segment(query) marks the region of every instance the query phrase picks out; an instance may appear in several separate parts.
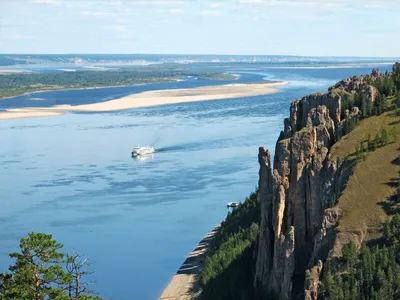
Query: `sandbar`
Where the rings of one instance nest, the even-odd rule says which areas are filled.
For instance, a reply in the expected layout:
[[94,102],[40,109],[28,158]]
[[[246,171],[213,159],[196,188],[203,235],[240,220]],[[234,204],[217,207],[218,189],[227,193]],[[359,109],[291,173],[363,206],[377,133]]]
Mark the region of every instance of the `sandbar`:
[[53,116],[63,114],[69,112],[103,112],[145,107],[202,101],[229,99],[265,95],[279,92],[278,87],[287,84],[287,82],[275,82],[272,83],[236,84],[231,84],[215,86],[208,86],[195,88],[164,90],[148,91],[130,95],[116,99],[103,102],[73,106],[69,105],[62,105],[47,107],[34,108],[30,107],[17,109],[11,109],[0,113],[0,119],[10,119],[36,117]]

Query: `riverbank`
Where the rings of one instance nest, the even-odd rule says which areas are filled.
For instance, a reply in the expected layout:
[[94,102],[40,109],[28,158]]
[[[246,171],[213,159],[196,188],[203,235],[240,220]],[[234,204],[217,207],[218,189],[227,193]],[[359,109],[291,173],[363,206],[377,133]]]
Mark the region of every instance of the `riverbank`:
[[97,103],[73,106],[69,105],[62,105],[47,107],[34,108],[30,107],[18,109],[11,109],[0,113],[0,119],[11,119],[50,116],[58,115],[70,112],[102,112],[154,106],[203,101],[229,99],[265,95],[279,92],[280,91],[276,88],[287,84],[287,82],[276,82],[272,83],[238,84],[231,84],[216,86],[210,86],[186,89],[148,91],[127,96],[103,102]]
[[182,300],[186,299],[188,300],[196,297],[192,294],[198,290],[198,277],[204,265],[205,256],[207,251],[211,245],[212,240],[219,229],[221,225],[217,225],[207,236],[203,238],[192,252],[188,256],[182,265],[172,279],[159,298],[159,300]]
[[55,72],[6,72],[0,73],[1,77],[0,88],[0,99],[5,99],[42,91],[52,91],[82,89],[99,87],[103,88],[110,87],[116,87],[133,86],[139,84],[150,84],[165,83],[179,81],[194,77],[198,80],[230,81],[236,78],[228,73],[214,72],[208,72],[200,71],[195,73],[189,70],[172,70],[169,68],[154,69],[150,68],[140,69],[123,68],[125,69],[95,71],[87,69],[80,69],[75,72],[63,71],[55,69]]
[[[0,96],[0,101],[3,100],[8,100],[17,97],[30,95],[34,95],[40,93],[48,92],[65,91],[86,90],[98,89],[102,89],[120,87],[128,87],[145,85],[148,83],[137,83],[139,84],[119,85],[98,86],[88,87],[78,87],[74,88],[68,87],[64,87],[60,86],[60,88],[52,88],[40,90],[35,90],[29,91],[16,95],[11,96],[3,97]],[[167,82],[174,82],[172,81],[164,81]],[[162,82],[158,82],[156,83],[160,83]]]

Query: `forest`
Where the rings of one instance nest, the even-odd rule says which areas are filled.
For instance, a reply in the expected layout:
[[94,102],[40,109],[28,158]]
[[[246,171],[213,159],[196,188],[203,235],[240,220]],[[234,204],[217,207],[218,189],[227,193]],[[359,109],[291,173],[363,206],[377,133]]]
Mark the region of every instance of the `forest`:
[[73,72],[40,72],[18,73],[9,73],[1,74],[0,87],[0,98],[16,96],[31,92],[38,91],[72,89],[95,87],[120,86],[127,86],[139,84],[170,82],[186,79],[190,76],[202,80],[233,80],[233,75],[217,72],[192,71],[184,69],[178,69],[166,66],[157,69],[152,67],[144,68],[141,67],[133,68],[109,69],[105,70],[91,69],[93,70],[77,70]]

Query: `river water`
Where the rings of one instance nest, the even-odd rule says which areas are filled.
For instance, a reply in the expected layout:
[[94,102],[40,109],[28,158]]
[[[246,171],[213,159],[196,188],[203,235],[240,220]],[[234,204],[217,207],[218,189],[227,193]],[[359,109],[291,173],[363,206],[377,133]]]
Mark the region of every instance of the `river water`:
[[[263,64],[216,66],[241,77],[234,82],[248,82],[264,80],[286,80],[290,84],[281,88],[279,93],[265,96],[171,105],[103,113],[78,113],[54,117],[0,121],[0,205],[0,272],[4,272],[11,262],[7,253],[17,250],[19,238],[31,231],[51,233],[55,239],[64,243],[65,249],[88,255],[93,263],[95,284],[93,288],[106,299],[129,300],[156,299],[188,254],[202,237],[227,215],[226,202],[241,201],[254,190],[258,179],[258,146],[263,145],[273,151],[275,142],[283,125],[283,118],[288,115],[290,101],[309,93],[325,90],[336,81],[349,76],[371,72],[371,67],[327,68],[318,69],[286,68],[268,68]],[[71,91],[47,92],[0,101],[0,110],[15,107],[94,103],[146,90],[188,87],[222,83],[218,82],[202,82],[190,78],[186,81],[134,87]],[[154,143],[159,152],[145,160],[133,160],[130,155],[132,146]]]

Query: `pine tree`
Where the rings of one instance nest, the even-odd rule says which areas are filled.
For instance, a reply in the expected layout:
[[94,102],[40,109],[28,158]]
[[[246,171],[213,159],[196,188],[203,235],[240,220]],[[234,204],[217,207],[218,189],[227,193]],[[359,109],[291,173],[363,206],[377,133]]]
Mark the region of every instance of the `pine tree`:
[[392,138],[393,143],[396,143],[397,141],[397,135],[396,128],[394,127],[392,127],[390,131],[390,135]]
[[382,146],[384,146],[388,144],[389,138],[388,140],[388,135],[386,129],[382,129],[381,132],[381,140]]
[[400,89],[399,91],[400,88],[398,88],[397,96],[396,97],[395,102],[397,107],[399,107],[400,105]]
[[364,98],[362,98],[361,103],[361,109],[362,115],[364,118],[369,116],[368,109],[368,105]]
[[370,133],[368,134],[367,147],[368,151],[371,151],[372,149],[372,144],[371,135]]
[[381,143],[381,139],[378,133],[376,133],[376,134],[373,145],[373,151],[374,151],[378,148],[379,148]]
[[363,142],[361,142],[360,145],[361,155],[361,159],[364,160],[366,159],[366,150],[365,146]]
[[347,264],[350,269],[354,268],[358,260],[357,246],[356,245],[354,241],[351,241],[351,242],[345,245],[342,250],[343,257]]
[[[18,295],[16,299],[27,300],[43,300],[50,296],[54,297],[59,296],[64,292],[58,287],[69,280],[59,264],[62,260],[64,256],[59,250],[64,246],[52,239],[52,236],[40,233],[30,233],[27,238],[22,238],[20,242],[20,248],[21,252],[10,253],[10,257],[16,259],[15,264],[9,267],[10,273],[6,275],[8,279],[9,288]],[[6,290],[4,294],[9,293]]]
[[361,148],[360,144],[357,144],[355,149],[357,160],[362,160],[362,157]]
[[[92,293],[84,289],[85,285],[81,278],[86,274],[82,268],[84,266],[77,261],[80,285],[76,286],[76,282],[72,272],[66,272],[64,268],[65,258],[65,254],[59,251],[63,248],[63,245],[54,240],[51,235],[40,233],[29,233],[28,238],[21,238],[20,243],[20,252],[11,253],[10,257],[16,259],[15,264],[9,267],[9,272],[4,274],[0,274],[0,299],[3,300],[72,300],[101,300],[101,298],[89,296]],[[66,291],[71,285],[77,293],[71,293],[67,294]],[[68,257],[67,266],[72,263]]]

